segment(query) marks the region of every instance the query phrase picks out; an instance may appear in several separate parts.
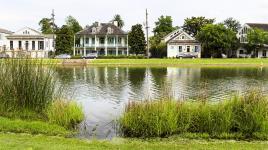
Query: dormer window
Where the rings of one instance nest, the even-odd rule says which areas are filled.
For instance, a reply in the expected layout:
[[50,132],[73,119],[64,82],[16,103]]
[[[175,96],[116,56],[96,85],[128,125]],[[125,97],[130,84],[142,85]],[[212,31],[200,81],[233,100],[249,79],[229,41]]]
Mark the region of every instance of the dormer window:
[[183,35],[182,34],[181,39],[185,39],[185,36]]
[[110,34],[113,32],[113,31],[111,27],[108,27],[107,31],[109,35]]
[[96,33],[96,28],[94,28],[96,27],[92,28],[92,33]]
[[29,35],[29,31],[27,30],[26,30],[22,33],[25,34]]

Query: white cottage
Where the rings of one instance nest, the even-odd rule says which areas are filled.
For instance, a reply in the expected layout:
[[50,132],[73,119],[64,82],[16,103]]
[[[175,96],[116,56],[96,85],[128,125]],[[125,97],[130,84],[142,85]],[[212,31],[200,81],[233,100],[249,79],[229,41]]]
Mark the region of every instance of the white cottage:
[[[260,29],[264,31],[268,32],[268,24],[260,23],[247,23],[242,26],[242,28],[238,31],[237,35],[237,39],[238,38],[241,44],[241,45],[246,44],[248,43],[247,39],[247,35],[250,30],[255,29]],[[256,52],[256,54],[252,51],[250,54],[248,51],[245,47],[241,46],[238,50],[235,51],[234,50],[232,55],[235,57],[251,57],[255,55],[255,57],[262,58],[266,58],[268,55],[268,45],[264,45],[264,47]]]
[[13,33],[14,32],[9,31],[5,29],[0,28],[0,52],[3,51],[7,50],[8,45],[8,41],[6,37],[7,36]]
[[18,31],[7,36],[6,37],[8,41],[8,46],[6,51],[5,51],[10,57],[14,57],[14,58],[18,57],[22,57],[41,58],[47,58],[50,51],[55,51],[54,44],[53,35],[42,34],[42,33],[36,30],[32,29],[28,27],[26,27],[19,30]]
[[167,44],[167,57],[177,57],[181,55],[182,54],[186,55],[189,54],[193,56],[195,56],[199,58],[201,57],[201,45],[195,38],[191,36],[181,29],[178,29],[169,34],[165,37],[164,36],[164,40]]

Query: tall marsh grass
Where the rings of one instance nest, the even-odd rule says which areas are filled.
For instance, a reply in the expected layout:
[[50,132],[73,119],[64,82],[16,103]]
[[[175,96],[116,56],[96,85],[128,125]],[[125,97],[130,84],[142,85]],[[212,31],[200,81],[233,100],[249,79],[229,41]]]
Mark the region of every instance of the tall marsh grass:
[[208,134],[212,137],[216,137],[225,134],[240,134],[247,138],[252,138],[254,134],[259,133],[267,132],[268,103],[267,98],[257,91],[252,91],[243,96],[236,96],[229,100],[217,103],[213,103],[201,101],[192,102],[169,100],[171,99],[165,99],[152,101],[136,102],[132,102],[128,104],[123,115],[119,120],[120,132],[127,137],[165,137],[177,134],[194,133],[201,133]]

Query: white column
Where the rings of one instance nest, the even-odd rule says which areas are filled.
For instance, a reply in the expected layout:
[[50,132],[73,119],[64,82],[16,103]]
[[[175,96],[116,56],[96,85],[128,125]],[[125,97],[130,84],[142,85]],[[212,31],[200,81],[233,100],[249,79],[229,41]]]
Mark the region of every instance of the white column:
[[83,38],[84,51],[84,56],[86,56],[86,52],[85,39],[85,34]]
[[107,39],[107,34],[105,37],[105,55],[106,57],[108,53],[107,44],[108,44]]
[[96,44],[97,38],[95,34],[95,42],[94,40],[95,52],[97,49]]
[[116,35],[115,43],[116,45],[116,56],[118,56],[118,35]]
[[127,57],[129,55],[129,51],[128,40],[128,34],[127,37],[127,42],[126,40],[127,46]]
[[73,51],[73,55],[74,57],[76,55],[75,48],[76,50],[75,45],[75,34],[74,36],[74,44]]

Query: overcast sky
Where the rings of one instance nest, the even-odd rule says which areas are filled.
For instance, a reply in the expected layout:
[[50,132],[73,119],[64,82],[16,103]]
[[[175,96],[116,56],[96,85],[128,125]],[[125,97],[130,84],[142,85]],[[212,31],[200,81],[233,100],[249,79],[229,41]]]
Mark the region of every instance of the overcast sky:
[[66,16],[71,15],[77,19],[83,27],[88,24],[91,24],[96,21],[103,22],[107,22],[111,20],[115,14],[120,14],[125,22],[125,30],[130,30],[131,26],[138,23],[143,24],[145,21],[145,9],[148,8],[149,16],[149,24],[152,29],[157,18],[162,15],[168,15],[173,17],[173,26],[181,26],[185,18],[193,16],[204,16],[210,18],[216,18],[217,22],[221,22],[228,17],[233,17],[239,20],[242,24],[246,22],[268,23],[268,0],[190,0],[0,0],[0,28],[3,28],[14,31],[26,26],[31,27],[35,29],[39,29],[38,23],[41,18],[46,17],[50,17],[52,9],[55,9],[56,21],[56,25],[61,25],[64,23]]

